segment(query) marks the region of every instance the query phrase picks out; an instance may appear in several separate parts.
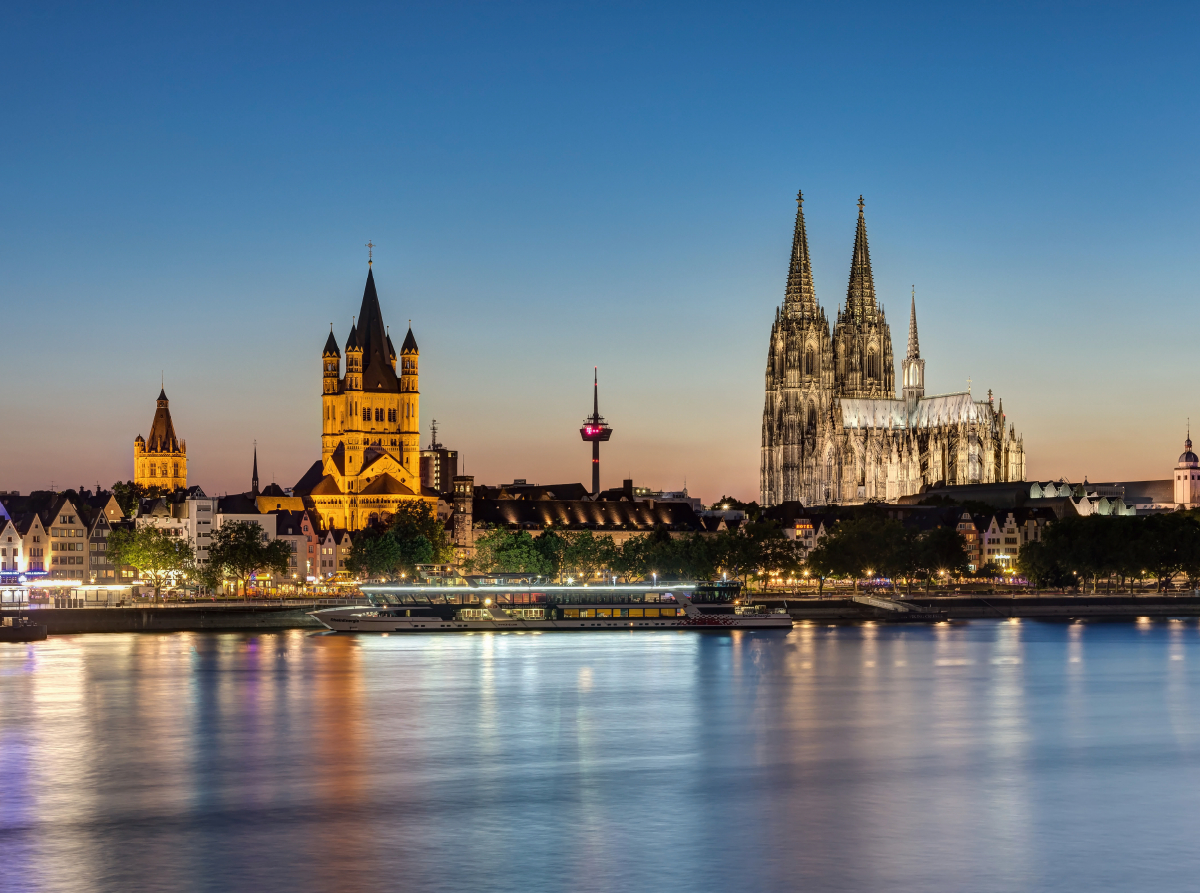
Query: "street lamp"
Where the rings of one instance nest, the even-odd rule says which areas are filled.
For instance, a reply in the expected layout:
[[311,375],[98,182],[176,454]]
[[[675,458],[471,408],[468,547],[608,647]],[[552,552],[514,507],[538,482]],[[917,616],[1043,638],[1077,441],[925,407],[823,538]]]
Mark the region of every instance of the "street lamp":
[[657,583],[657,573],[652,571],[653,585],[656,589]]

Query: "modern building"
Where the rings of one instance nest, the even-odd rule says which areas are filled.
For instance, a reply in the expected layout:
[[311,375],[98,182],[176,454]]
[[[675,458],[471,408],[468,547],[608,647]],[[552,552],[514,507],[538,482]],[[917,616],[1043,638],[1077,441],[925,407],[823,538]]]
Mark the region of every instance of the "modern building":
[[398,358],[382,315],[372,270],[369,266],[361,307],[345,344],[345,373],[341,369],[341,354],[331,329],[322,354],[323,391],[322,400],[322,456],[292,489],[295,496],[304,498],[319,515],[323,528],[359,530],[376,521],[386,521],[403,501],[424,500],[436,509],[437,493],[422,487],[420,476],[419,418],[419,350],[410,326]]
[[896,398],[892,340],[884,309],[876,298],[861,196],[846,299],[832,331],[815,294],[801,195],[796,216],[791,259],[784,303],[776,312],[768,350],[760,470],[760,498],[764,507],[794,501],[810,505],[896,500],[937,482],[953,485],[1024,480],[1025,470],[1023,441],[989,392],[987,400],[975,400],[969,389],[965,392],[925,397],[924,362],[920,354],[913,292],[907,355],[902,364],[902,393]]
[[157,398],[156,409],[148,439],[138,435],[134,442],[134,482],[140,485],[157,487],[167,491],[187,487],[187,465],[186,442],[178,439],[174,430],[167,396],[163,388]]
[[431,441],[429,447],[421,451],[420,458],[421,484],[427,490],[434,490],[443,498],[452,497],[454,492],[454,481],[458,473],[458,451],[446,449],[437,439],[437,425],[435,419],[431,424]]

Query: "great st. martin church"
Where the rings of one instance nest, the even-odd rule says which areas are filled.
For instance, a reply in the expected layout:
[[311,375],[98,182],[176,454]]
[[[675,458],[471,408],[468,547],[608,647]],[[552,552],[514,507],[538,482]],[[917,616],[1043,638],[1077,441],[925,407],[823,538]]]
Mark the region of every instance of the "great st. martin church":
[[923,483],[967,484],[1025,480],[1024,442],[991,397],[978,401],[968,392],[926,397],[924,393],[924,360],[920,358],[914,296],[911,309],[907,356],[902,363],[902,397],[895,398],[895,372],[890,331],[883,308],[876,301],[861,197],[845,307],[839,310],[832,337],[825,313],[816,302],[801,197],[799,194],[792,253],[784,302],[773,323],[766,370],[766,395],[762,431],[760,494],[763,506],[796,500],[807,505],[891,500],[918,493]]

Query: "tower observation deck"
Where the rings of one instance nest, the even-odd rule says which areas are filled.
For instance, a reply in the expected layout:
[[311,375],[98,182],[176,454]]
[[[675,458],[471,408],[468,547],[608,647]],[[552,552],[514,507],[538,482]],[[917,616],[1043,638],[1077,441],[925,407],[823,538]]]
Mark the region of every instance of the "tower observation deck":
[[592,497],[598,496],[600,489],[599,453],[600,443],[609,440],[612,434],[612,429],[598,411],[598,368],[594,373],[594,401],[593,414],[585,419],[580,431],[583,440],[592,443]]

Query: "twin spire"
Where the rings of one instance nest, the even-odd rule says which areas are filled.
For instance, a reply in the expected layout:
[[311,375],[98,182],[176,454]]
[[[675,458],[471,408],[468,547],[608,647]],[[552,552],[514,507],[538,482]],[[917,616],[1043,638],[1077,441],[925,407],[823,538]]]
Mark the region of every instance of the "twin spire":
[[[803,194],[797,193],[797,210],[792,249],[784,306],[788,315],[817,313],[818,309],[813,281],[803,208]],[[865,221],[863,196],[858,200],[858,218],[844,313],[848,317],[858,321],[874,316],[878,309],[871,265]],[[919,355],[915,313],[915,293],[914,289],[909,338],[909,354],[914,357]]]

